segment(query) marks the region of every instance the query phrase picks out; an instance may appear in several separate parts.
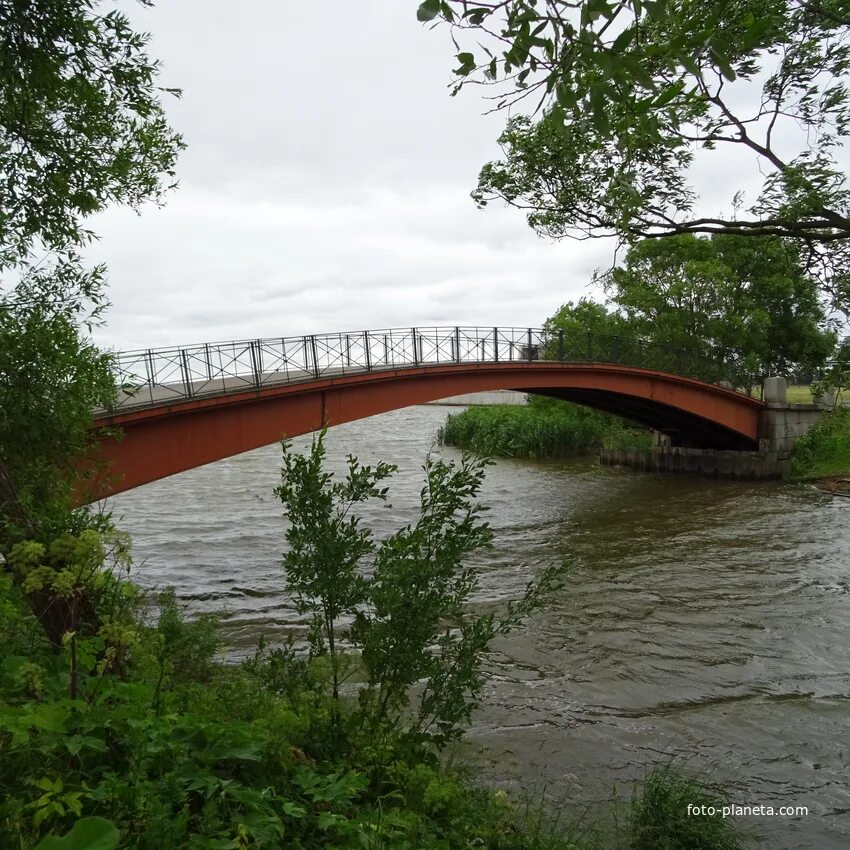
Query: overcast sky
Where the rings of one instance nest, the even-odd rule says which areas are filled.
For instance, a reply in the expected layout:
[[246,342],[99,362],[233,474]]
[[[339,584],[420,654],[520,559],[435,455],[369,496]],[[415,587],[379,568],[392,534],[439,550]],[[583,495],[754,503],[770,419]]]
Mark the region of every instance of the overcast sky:
[[[520,212],[495,205],[480,212],[469,198],[481,164],[498,156],[497,138],[507,116],[483,114],[488,106],[474,86],[452,99],[448,93],[454,50],[446,27],[432,31],[415,21],[416,0],[326,0],[322,3],[214,0],[162,0],[153,10],[125,0],[137,28],[152,32],[150,53],[163,61],[162,84],[183,88],[183,99],[167,101],[169,116],[189,146],[178,163],[180,186],[163,209],[146,208],[141,215],[117,208],[97,217],[92,226],[102,236],[90,255],[109,264],[113,308],[98,341],[120,349],[337,330],[435,324],[538,325],[562,303],[586,295],[593,269],[611,266],[613,241],[555,243],[536,237]],[[736,188],[756,188],[755,154],[729,158],[719,151],[696,174],[705,212],[725,211]]]
[[151,32],[150,53],[163,61],[162,83],[183,88],[183,99],[168,104],[168,114],[189,145],[178,163],[180,184],[163,209],[146,208],[142,215],[113,209],[93,221],[101,239],[90,254],[108,263],[113,307],[99,341],[122,349],[199,341],[418,324],[539,324],[565,300],[582,297],[594,268],[610,262],[612,243],[555,243],[535,237],[520,213],[497,206],[479,212],[469,197],[481,165],[498,154],[496,140],[505,116],[484,116],[485,104],[474,91],[451,99],[447,90],[454,54],[447,31],[430,31],[416,21],[414,0],[329,1],[321,3],[185,1],[129,10],[136,25]]

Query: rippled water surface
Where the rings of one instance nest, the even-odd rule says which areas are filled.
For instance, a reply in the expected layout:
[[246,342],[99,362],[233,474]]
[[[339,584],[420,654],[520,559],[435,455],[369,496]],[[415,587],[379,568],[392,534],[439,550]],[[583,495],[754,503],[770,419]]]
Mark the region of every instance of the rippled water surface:
[[[676,754],[732,784],[738,805],[808,805],[808,818],[758,818],[752,824],[770,848],[847,848],[850,839],[850,502],[802,485],[728,482],[634,474],[581,461],[553,464],[501,460],[490,470],[482,498],[496,533],[495,548],[478,559],[483,590],[476,604],[492,608],[518,596],[539,565],[566,557],[573,565],[568,586],[520,632],[497,643],[484,703],[476,716],[471,738],[486,748],[494,780],[540,787],[565,800],[592,805],[643,772],[644,766]],[[247,652],[262,632],[273,640],[300,626],[286,593],[279,563],[283,545],[282,511],[272,492],[279,475],[279,447],[271,446],[116,496],[112,505],[134,539],[136,581],[152,585],[174,585],[193,611],[218,611],[234,653]],[[399,465],[390,506],[369,507],[366,518],[380,537],[415,517],[422,464],[447,409],[429,406],[408,409],[333,428],[327,437],[330,463],[341,470],[350,451],[366,463],[382,459]]]

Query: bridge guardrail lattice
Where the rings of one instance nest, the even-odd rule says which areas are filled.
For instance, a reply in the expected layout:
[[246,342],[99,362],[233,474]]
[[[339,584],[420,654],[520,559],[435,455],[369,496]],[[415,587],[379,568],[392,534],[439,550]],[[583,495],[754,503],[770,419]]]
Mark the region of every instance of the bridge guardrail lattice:
[[201,344],[115,353],[112,361],[118,389],[114,410],[126,410],[341,375],[437,365],[506,362],[615,364],[647,368],[713,382],[728,380],[736,386],[750,386],[753,380],[733,361],[718,363],[678,348],[640,338],[542,328],[456,326],[399,328]]

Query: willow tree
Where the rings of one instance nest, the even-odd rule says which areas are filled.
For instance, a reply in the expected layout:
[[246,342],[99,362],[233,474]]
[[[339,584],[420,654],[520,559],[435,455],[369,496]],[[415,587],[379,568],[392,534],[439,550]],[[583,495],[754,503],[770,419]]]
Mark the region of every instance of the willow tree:
[[[420,21],[447,20],[458,48],[455,92],[471,81],[493,87],[493,109],[510,109],[512,117],[500,139],[505,156],[483,167],[474,196],[481,205],[498,198],[527,211],[529,225],[545,236],[587,238],[613,235],[626,241],[695,233],[773,236],[794,239],[806,248],[810,264],[819,268],[823,284],[845,309],[850,301],[847,271],[850,261],[850,195],[839,151],[850,125],[850,97],[847,86],[850,63],[850,2],[843,0],[502,0],[476,3],[465,0],[427,0],[418,7]],[[693,166],[697,157],[721,179],[724,172],[743,166],[759,189],[749,202],[731,190],[726,210],[707,212],[694,187]]]

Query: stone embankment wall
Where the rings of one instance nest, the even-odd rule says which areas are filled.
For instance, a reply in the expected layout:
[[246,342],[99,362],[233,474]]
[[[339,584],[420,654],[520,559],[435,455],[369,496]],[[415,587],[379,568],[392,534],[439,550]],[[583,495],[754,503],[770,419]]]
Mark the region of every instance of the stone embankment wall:
[[701,449],[660,445],[648,450],[633,450],[606,448],[600,449],[599,458],[601,464],[623,466],[643,472],[675,473],[724,478],[757,479],[780,478],[790,470],[790,458],[779,459],[775,454],[763,454],[759,452],[751,452]]

